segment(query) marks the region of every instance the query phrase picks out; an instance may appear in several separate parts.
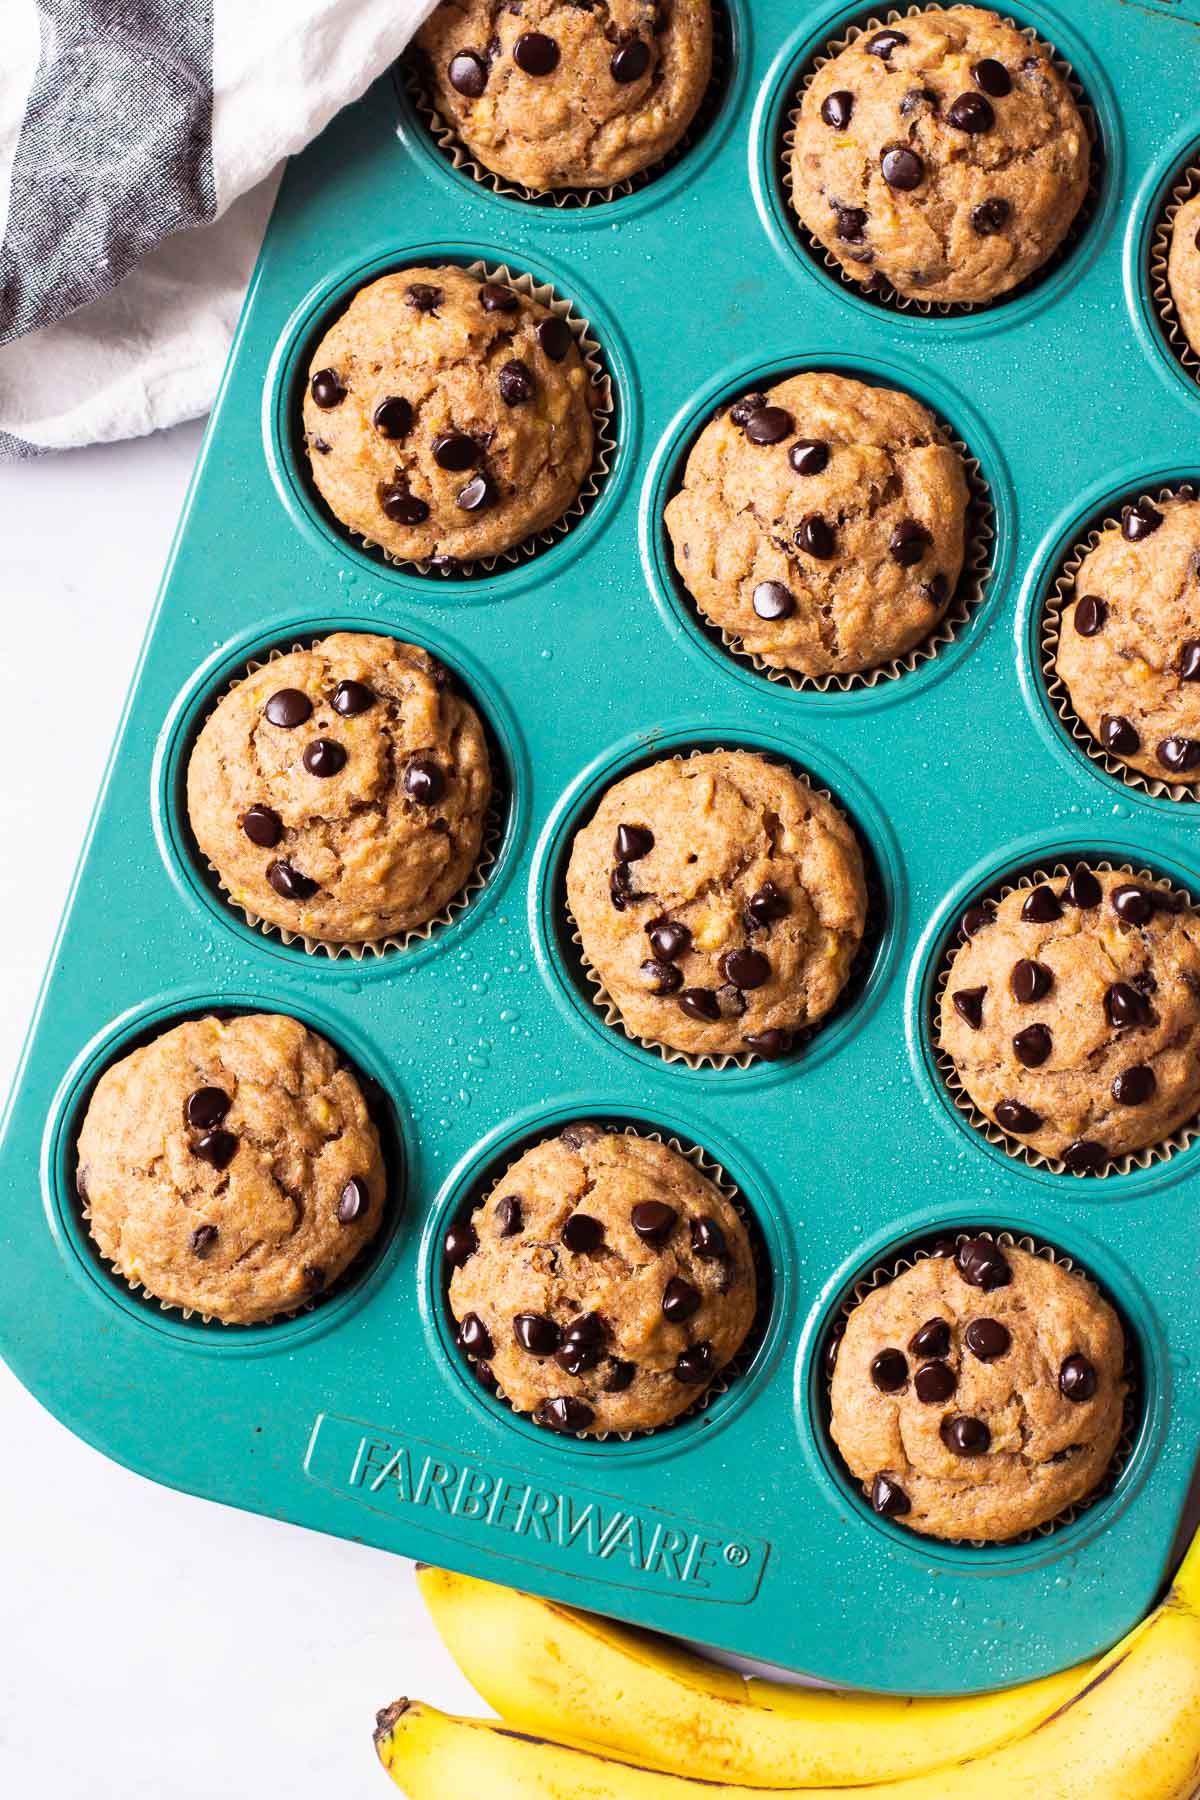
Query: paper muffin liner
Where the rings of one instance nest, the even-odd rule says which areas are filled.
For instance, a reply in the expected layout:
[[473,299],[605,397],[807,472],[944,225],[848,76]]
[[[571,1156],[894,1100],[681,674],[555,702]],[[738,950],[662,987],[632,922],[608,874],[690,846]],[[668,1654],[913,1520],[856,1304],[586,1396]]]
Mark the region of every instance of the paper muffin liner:
[[[1066,683],[1059,677],[1056,664],[1063,609],[1074,597],[1074,583],[1084,559],[1096,547],[1103,532],[1120,528],[1120,516],[1108,514],[1073,545],[1062,562],[1044,606],[1039,629],[1041,670],[1049,696],[1072,739],[1087,757],[1124,785],[1152,796],[1190,804],[1200,800],[1200,781],[1172,782],[1150,777],[1108,754],[1074,710]],[[1177,499],[1196,500],[1197,490],[1189,484],[1181,483],[1136,497],[1159,504]],[[1200,361],[1196,370],[1200,379]]]
[[1150,296],[1168,345],[1181,365],[1195,381],[1200,381],[1200,358],[1190,345],[1184,333],[1169,284],[1168,264],[1175,217],[1183,206],[1200,192],[1200,165],[1194,164],[1185,169],[1171,188],[1154,226],[1149,253],[1149,278]]
[[614,384],[605,363],[602,348],[589,322],[548,283],[539,283],[528,273],[514,272],[507,263],[494,264],[478,259],[463,266],[470,275],[509,286],[539,304],[568,325],[590,378],[594,442],[592,463],[574,500],[558,518],[502,552],[435,565],[432,559],[409,560],[394,556],[375,540],[335,520],[339,529],[365,549],[375,551],[386,563],[404,571],[450,579],[465,579],[528,561],[563,537],[590,509],[608,475],[616,449]]
[[[299,944],[306,954],[359,961],[394,951],[403,951],[427,940],[457,917],[486,886],[490,871],[496,862],[506,820],[509,796],[503,778],[503,762],[496,752],[484,715],[476,708],[487,739],[493,787],[484,818],[479,853],[465,883],[429,921],[408,931],[350,943],[340,943],[313,938],[263,918],[234,896],[215,865],[205,856],[204,865],[225,901],[254,929],[289,946]],[[229,682],[197,728],[196,737],[216,710],[216,704],[259,670],[286,654],[309,649],[320,637],[273,647],[264,658],[249,660],[235,680]]]
[[[930,1042],[935,1062],[957,1110],[992,1144],[1028,1166],[1091,1181],[1101,1181],[1114,1174],[1128,1174],[1134,1169],[1146,1169],[1189,1147],[1200,1131],[1200,1115],[1152,1145],[1114,1157],[1099,1171],[1070,1171],[1061,1159],[1048,1157],[1003,1131],[976,1106],[964,1087],[951,1057],[937,1044],[942,999],[960,943],[956,931],[952,930],[937,967],[929,1024]],[[1012,892],[1067,878],[1080,862],[1093,871],[1118,873],[1184,901],[1190,909],[1196,905],[1193,895],[1150,870],[1125,863],[1087,856],[1041,865],[996,884],[973,899],[1003,899]]]
[[[830,802],[853,830],[862,855],[867,896],[866,923],[844,985],[832,1007],[819,1019],[793,1032],[790,1057],[828,1024],[857,992],[873,958],[882,927],[882,891],[869,847],[857,826],[831,791],[816,784],[805,770],[759,750],[752,751],[765,761],[786,769],[812,791]],[[606,1026],[620,1031],[627,1039],[660,1056],[667,1064],[682,1064],[691,1070],[739,1068],[743,1070],[764,1059],[753,1053],[689,1053],[634,1033],[626,1024],[616,1004],[603,985],[602,979],[587,959],[578,926],[566,902],[564,910],[582,972],[590,986],[589,1000],[602,1014]],[[720,744],[686,751],[688,758],[726,749]]]
[[534,189],[495,173],[478,161],[454,128],[439,112],[429,80],[427,54],[417,45],[394,67],[393,79],[403,87],[438,151],[458,172],[500,196],[558,210],[583,208],[605,204],[639,191],[673,167],[693,146],[715,118],[726,83],[731,51],[730,20],[720,0],[712,0],[712,72],[696,112],[681,138],[659,160],[617,183],[601,187]]
[[[370,1090],[376,1089],[385,1100],[382,1089],[343,1055],[340,1046],[326,1037],[339,1059],[339,1065],[353,1076],[380,1143],[387,1183],[380,1220],[376,1229],[337,1277],[298,1305],[263,1319],[249,1321],[229,1320],[161,1298],[142,1283],[129,1276],[111,1259],[104,1255],[91,1229],[91,1213],[84,1187],[79,1178],[76,1147],[76,1166],[72,1185],[80,1216],[86,1228],[89,1246],[113,1283],[155,1305],[161,1313],[176,1314],[185,1322],[198,1321],[206,1327],[216,1326],[233,1333],[255,1332],[277,1326],[320,1309],[341,1294],[358,1277],[388,1227],[393,1207],[394,1170],[386,1135],[379,1123]],[[188,1016],[229,1016],[230,1009],[213,1008],[205,1015],[182,1015],[173,1022],[179,1024]],[[122,1055],[130,1054],[128,1046]]]
[[[549,1437],[589,1442],[635,1442],[660,1435],[702,1414],[747,1371],[765,1338],[772,1302],[772,1277],[762,1232],[736,1185],[721,1164],[694,1143],[656,1129],[644,1129],[631,1124],[605,1125],[603,1118],[589,1121],[617,1135],[647,1139],[662,1144],[683,1157],[716,1186],[741,1219],[747,1233],[756,1279],[756,1305],[754,1317],[743,1343],[688,1407],[661,1425],[628,1432],[592,1432],[564,1433],[541,1427]],[[507,1178],[518,1157],[505,1170],[459,1208],[457,1217],[464,1221],[488,1201]],[[443,1274],[441,1285],[443,1304],[451,1325],[458,1325],[449,1303],[449,1274]],[[498,1386],[492,1397],[503,1403],[516,1417],[532,1419],[532,1413],[521,1413]],[[473,1366],[478,1359],[456,1348],[455,1354]],[[537,1142],[552,1142],[561,1132],[551,1133]]]
[[740,636],[710,624],[689,591],[687,601],[707,635],[718,639],[729,653],[747,662],[766,679],[799,692],[848,692],[870,688],[910,672],[937,655],[955,636],[982,600],[991,571],[995,537],[995,516],[990,492],[980,464],[965,443],[938,421],[947,442],[961,457],[968,489],[964,563],[956,589],[944,613],[928,636],[903,655],[868,670],[811,676],[767,662],[764,658],[747,650]]
[[[902,1249],[858,1279],[841,1303],[833,1323],[827,1327],[820,1354],[834,1335],[839,1343],[850,1315],[871,1292],[888,1284],[920,1262],[938,1254],[941,1243],[956,1246],[969,1238],[986,1238],[1002,1249],[1017,1247],[1083,1279],[1112,1306],[1121,1323],[1125,1349],[1122,1377],[1125,1383],[1123,1426],[1114,1454],[1101,1481],[1090,1492],[1041,1524],[1002,1540],[936,1537],[934,1541],[970,1548],[1017,1547],[1044,1539],[1074,1521],[1111,1493],[1132,1455],[1140,1418],[1141,1397],[1135,1343],[1130,1327],[1100,1283],[1071,1256],[1029,1235],[985,1228],[942,1232]],[[822,1389],[827,1425],[831,1411],[831,1380],[823,1376]],[[859,1483],[843,1462],[847,1482],[858,1487],[869,1502],[870,1483]],[[911,1534],[919,1542],[933,1534]]]
[[843,36],[828,41],[803,69],[795,104],[787,112],[777,157],[778,175],[794,229],[812,256],[851,290],[885,308],[928,316],[952,317],[968,315],[1019,298],[1052,273],[1071,254],[1094,215],[1104,176],[1102,145],[1095,112],[1073,67],[1050,42],[1005,13],[999,16],[1051,62],[1068,87],[1079,111],[1090,146],[1088,187],[1064,239],[1046,261],[1017,284],[986,302],[941,302],[922,300],[899,294],[879,272],[876,287],[857,281],[801,221],[792,198],[791,160],[796,128],[804,95],[819,69],[859,38],[916,15],[948,9],[914,3],[903,9],[893,8],[848,27]]

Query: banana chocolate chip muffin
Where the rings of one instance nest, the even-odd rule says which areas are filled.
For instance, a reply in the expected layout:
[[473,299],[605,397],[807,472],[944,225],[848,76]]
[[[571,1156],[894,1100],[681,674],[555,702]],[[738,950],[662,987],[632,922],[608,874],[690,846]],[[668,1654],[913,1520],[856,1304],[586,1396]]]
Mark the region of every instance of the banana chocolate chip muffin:
[[427,59],[434,104],[479,163],[496,174],[534,190],[613,186],[659,161],[683,137],[703,98],[712,70],[712,18],[708,0],[521,0],[498,6],[491,0],[443,0],[416,40]]
[[199,735],[187,769],[188,813],[197,842],[235,903],[261,918],[314,940],[335,944],[361,943],[411,931],[433,920],[463,888],[479,857],[492,781],[485,735],[476,710],[450,686],[448,672],[423,650],[386,636],[342,632],[271,661],[225,694]]
[[966,912],[940,1005],[939,1040],[970,1099],[989,1119],[1021,1143],[1079,1173],[1096,1172],[1111,1160],[1162,1142],[1200,1110],[1200,919],[1173,892],[1119,871],[1094,871],[1080,864],[1071,875],[1016,889],[999,901],[976,904]]
[[580,934],[583,952],[632,1035],[691,1054],[781,1056],[790,1049],[794,1033],[824,1017],[843,991],[867,917],[862,855],[852,828],[833,804],[791,771],[746,751],[719,750],[664,760],[630,774],[610,788],[573,844],[567,876],[568,902]]
[[455,563],[501,554],[558,520],[575,503],[594,457],[593,386],[574,333],[562,317],[514,287],[450,266],[408,269],[382,277],[361,290],[321,340],[311,360],[303,416],[313,480],[340,522],[398,560]]
[[1179,207],[1172,223],[1167,275],[1169,290],[1184,337],[1192,351],[1200,356],[1200,193]]
[[1109,1470],[1122,1433],[1126,1390],[1123,1331],[1114,1311],[1085,1277],[1015,1246],[1002,1248],[987,1236],[924,1259],[867,1294],[849,1315],[832,1374],[830,1430],[850,1470],[865,1486],[875,1511],[923,1534],[945,1539],[1004,1540],[1044,1524],[1095,1490]]
[[870,288],[885,282],[903,296],[933,302],[980,303],[1001,295],[1040,268],[1064,239],[1087,194],[1091,143],[1070,90],[1042,47],[990,10],[967,6],[928,9],[856,38],[818,70],[803,95],[791,159],[791,198],[800,220],[852,277]]
[[160,1301],[229,1323],[256,1323],[297,1309],[326,1290],[374,1237],[381,1221],[387,1183],[380,1144],[358,1082],[329,1043],[289,1016],[254,1014],[225,1019],[206,1017],[181,1023],[110,1067],[96,1084],[78,1140],[78,1187],[97,1248],[125,1279]]
[[1055,667],[1068,690],[1074,711],[1110,757],[1159,782],[1194,782],[1200,778],[1200,501],[1178,497],[1154,503],[1145,497],[1124,508],[1120,524],[1105,529],[1078,569],[1072,602],[1063,608]]
[[705,617],[766,663],[813,677],[864,672],[901,657],[929,636],[948,608],[963,567],[968,490],[961,457],[931,414],[910,395],[822,371],[809,371],[740,398],[705,427],[688,458],[681,487],[664,510],[676,568]]
[[450,1306],[458,1326],[457,1341],[482,1385],[550,1429],[572,1434],[653,1430],[686,1410],[739,1351],[753,1323],[757,1306],[754,1263],[743,1220],[718,1187],[680,1153],[655,1140],[578,1121],[523,1154],[467,1222],[452,1225],[445,1240]]

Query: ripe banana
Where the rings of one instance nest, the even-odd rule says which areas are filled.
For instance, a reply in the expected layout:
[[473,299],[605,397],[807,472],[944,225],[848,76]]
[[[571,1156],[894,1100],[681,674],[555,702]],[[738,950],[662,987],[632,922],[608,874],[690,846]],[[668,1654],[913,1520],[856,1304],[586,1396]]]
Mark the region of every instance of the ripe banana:
[[1087,1680],[1094,1664],[1004,1692],[965,1699],[929,1700],[801,1689],[743,1677],[689,1653],[670,1641],[624,1627],[610,1620],[464,1576],[423,1566],[418,1584],[440,1635],[464,1674],[489,1705],[517,1730],[606,1751],[654,1769],[754,1787],[845,1786],[893,1780],[991,1749],[1046,1718]]

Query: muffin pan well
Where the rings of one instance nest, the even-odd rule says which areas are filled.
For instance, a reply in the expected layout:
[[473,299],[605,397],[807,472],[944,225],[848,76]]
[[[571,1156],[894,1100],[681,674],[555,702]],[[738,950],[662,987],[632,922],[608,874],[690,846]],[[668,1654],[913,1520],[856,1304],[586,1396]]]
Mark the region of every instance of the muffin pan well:
[[[883,307],[854,293],[803,248],[777,178],[779,133],[804,65],[867,9],[731,0],[730,56],[717,109],[694,143],[652,181],[600,205],[558,208],[497,194],[450,165],[386,76],[289,169],[265,243],[6,1119],[0,1235],[10,1287],[0,1344],[16,1374],[69,1427],[132,1468],[182,1489],[523,1587],[847,1684],[930,1694],[990,1688],[1070,1665],[1118,1638],[1161,1590],[1200,1434],[1194,1343],[1196,1142],[1101,1178],[1075,1178],[1010,1155],[957,1108],[933,1051],[929,1012],[943,945],[968,899],[1020,871],[1093,856],[1200,894],[1200,811],[1133,788],[1089,758],[1055,709],[1042,669],[1042,614],[1063,558],[1116,498],[1195,478],[1196,386],[1164,341],[1150,290],[1153,219],[1200,138],[1191,65],[1200,0],[1138,8],[1033,0],[1016,15],[1063,54],[1095,109],[1104,159],[1094,207],[1064,258],[1013,299],[954,317]],[[937,652],[894,679],[827,694],[770,680],[707,634],[673,577],[660,517],[683,454],[711,408],[769,372],[822,366],[912,389],[978,459],[994,529],[981,595]],[[427,647],[450,667],[486,719],[505,789],[494,859],[464,906],[420,941],[377,957],[319,957],[258,931],[226,904],[193,847],[180,795],[189,742],[216,699],[252,660],[339,628],[386,632]],[[702,1411],[642,1438],[596,1444],[550,1435],[481,1392],[454,1352],[443,1305],[443,1227],[530,1141],[589,1115],[699,1146],[735,1186],[760,1231],[771,1296],[760,1345]],[[293,1012],[379,1084],[391,1125],[395,1212],[369,1256],[311,1311],[265,1326],[219,1328],[163,1311],[120,1283],[92,1251],[73,1182],[80,1109],[100,1071],[136,1039],[209,1007]],[[828,1325],[855,1281],[913,1243],[968,1229],[1007,1230],[1076,1259],[1115,1301],[1135,1340],[1141,1408],[1128,1458],[1111,1489],[1071,1522],[1025,1543],[989,1547],[935,1542],[872,1515],[830,1452],[817,1369]],[[581,517],[531,556],[462,578],[391,566],[336,527],[309,487],[296,416],[310,346],[355,289],[388,269],[444,260],[524,271],[568,301],[595,339],[614,397],[611,459]],[[874,875],[869,943],[842,1005],[784,1062],[693,1068],[632,1042],[593,1005],[562,906],[572,831],[618,773],[689,747],[756,748],[808,773],[853,819]]]

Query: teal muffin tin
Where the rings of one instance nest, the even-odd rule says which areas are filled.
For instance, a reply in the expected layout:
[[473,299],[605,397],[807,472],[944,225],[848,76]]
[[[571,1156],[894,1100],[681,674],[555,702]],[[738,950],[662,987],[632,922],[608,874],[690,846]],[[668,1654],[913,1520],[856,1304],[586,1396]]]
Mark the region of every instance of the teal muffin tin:
[[[1037,655],[1042,609],[1064,551],[1120,498],[1200,477],[1198,389],[1164,342],[1148,292],[1148,249],[1158,208],[1200,141],[1195,79],[1197,0],[1014,8],[1074,69],[1098,122],[1097,182],[1083,226],[1044,274],[1009,300],[969,313],[905,312],[853,292],[801,242],[780,189],[780,134],[805,61],[860,11],[725,0],[730,54],[703,129],[660,176],[609,202],[559,209],[500,196],[451,165],[398,82],[382,79],[289,168],[248,297],[15,1086],[3,1142],[4,1355],[18,1376],[70,1429],[133,1470],[186,1491],[509,1583],[843,1683],[932,1695],[1039,1677],[1110,1645],[1162,1588],[1200,1436],[1194,1359],[1199,1144],[1099,1180],[1031,1166],[987,1140],[953,1104],[930,1044],[930,997],[940,956],[962,906],[1012,872],[1086,855],[1151,869],[1200,894],[1200,808],[1134,789],[1084,755],[1049,698]],[[336,961],[255,931],[223,902],[192,846],[180,794],[188,743],[212,698],[255,656],[338,627],[399,634],[444,658],[485,714],[504,785],[504,822],[486,884],[452,920],[411,949]],[[718,402],[794,368],[831,367],[909,389],[934,408],[979,462],[993,530],[983,591],[937,652],[894,680],[817,693],[770,681],[708,634],[672,574],[660,513],[694,434]],[[439,1248],[446,1225],[524,1145],[581,1114],[662,1132],[721,1164],[757,1225],[769,1292],[752,1356],[722,1394],[677,1426],[627,1442],[561,1439],[515,1417],[476,1384],[449,1341]],[[227,1329],[159,1309],[118,1281],[91,1249],[74,1187],[73,1140],[94,1079],[115,1056],[184,1016],[213,1008],[281,1010],[312,1024],[380,1085],[392,1183],[387,1224],[370,1256],[321,1305],[275,1325]],[[504,264],[552,284],[592,326],[614,385],[616,454],[585,515],[539,554],[467,579],[394,569],[345,535],[314,497],[300,449],[297,397],[315,335],[358,285],[387,269],[440,260]],[[1030,1235],[1090,1270],[1125,1316],[1139,1374],[1131,1444],[1116,1482],[1075,1519],[1029,1541],[985,1548],[922,1539],[871,1513],[829,1441],[819,1356],[851,1284],[913,1241],[965,1226]],[[852,815],[874,871],[871,939],[843,1005],[788,1061],[696,1070],[630,1041],[595,1010],[564,919],[563,869],[573,827],[616,773],[668,751],[715,744],[753,746],[802,768]]]

